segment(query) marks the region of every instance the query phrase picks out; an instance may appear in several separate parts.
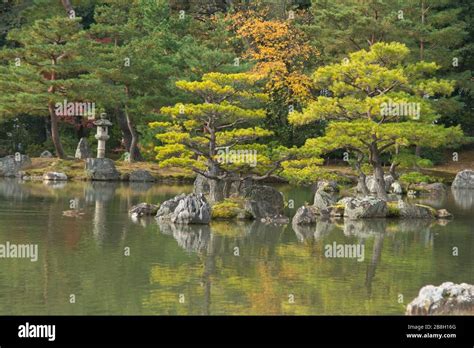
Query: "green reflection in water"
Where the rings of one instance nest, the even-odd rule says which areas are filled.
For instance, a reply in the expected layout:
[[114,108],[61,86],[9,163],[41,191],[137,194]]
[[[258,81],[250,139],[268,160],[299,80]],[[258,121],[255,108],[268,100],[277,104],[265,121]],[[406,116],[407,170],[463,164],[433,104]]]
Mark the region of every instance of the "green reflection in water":
[[[320,222],[314,227],[267,226],[257,222],[215,222],[208,226],[160,226],[152,219],[132,221],[126,211],[137,202],[160,202],[181,192],[189,192],[192,187],[167,185],[92,183],[69,183],[51,187],[40,183],[19,183],[14,180],[2,180],[0,184],[0,243],[38,243],[40,257],[36,263],[26,259],[0,259],[0,314],[109,314],[160,315],[275,314],[302,315],[313,314],[330,315],[353,314],[403,314],[405,305],[414,297],[422,286],[447,281],[474,283],[474,192],[454,192],[443,199],[426,203],[445,207],[454,213],[455,219],[444,226],[436,223],[418,220],[405,221],[383,220]],[[364,260],[360,263],[354,258],[327,258],[324,253],[326,245],[339,244],[363,244],[365,252]],[[287,200],[294,199],[296,208],[312,198],[311,190],[282,186],[282,190]],[[79,207],[84,215],[77,217],[62,216],[74,199],[78,199]],[[452,256],[452,247],[459,247],[459,257]],[[76,304],[69,303],[71,293],[76,296]],[[131,256],[124,256],[127,247]],[[405,303],[398,303],[401,294]],[[289,215],[297,209],[287,209]]]

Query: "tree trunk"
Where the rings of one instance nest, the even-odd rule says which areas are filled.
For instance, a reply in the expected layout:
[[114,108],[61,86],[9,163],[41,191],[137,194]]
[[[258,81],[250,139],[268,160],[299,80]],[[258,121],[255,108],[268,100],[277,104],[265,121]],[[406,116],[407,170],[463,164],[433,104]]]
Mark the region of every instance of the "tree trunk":
[[[224,190],[224,183],[222,180],[214,179],[209,179],[209,201],[212,203],[220,202],[224,200],[225,199]],[[219,174],[219,170],[218,166],[214,163],[210,162],[212,163],[208,166],[210,167],[208,173],[212,176],[216,176]]]
[[[129,161],[130,163],[144,160],[138,148],[138,135],[128,112],[127,106],[124,104],[124,111],[126,123],[131,136],[130,146],[128,150],[129,154]],[[130,91],[128,86],[125,86],[125,92],[128,100],[130,97]]]
[[50,117],[48,118],[44,118],[45,122],[45,140],[48,141],[51,137],[51,122]]
[[225,199],[224,195],[224,191],[222,183],[218,180],[214,179],[210,179],[209,182],[209,186],[210,190],[209,195],[209,199],[210,203],[215,203],[223,201]]
[[384,172],[381,164],[379,163],[375,166],[374,175],[374,176],[376,184],[377,197],[384,200],[388,200],[388,196],[386,192],[385,187]]
[[357,186],[360,191],[366,196],[370,194],[370,192],[367,186],[366,181],[366,174],[363,172],[362,167],[362,163],[364,159],[364,155],[363,154],[359,154],[355,165],[356,169],[359,174],[358,179],[358,184]]
[[392,176],[394,180],[398,180],[399,177],[396,171],[396,167],[400,164],[399,163],[393,162],[392,163],[389,170],[390,175]]
[[373,146],[371,150],[371,161],[374,168],[374,175],[377,197],[384,200],[388,201],[388,196],[385,189],[384,171],[382,165],[379,153],[377,147]]
[[358,185],[357,185],[359,189],[363,194],[365,196],[369,195],[370,193],[367,186],[366,181],[366,175],[361,170],[359,173],[358,181]]
[[[209,145],[209,158],[207,163],[208,169],[208,174],[212,177],[217,177],[220,173],[220,169],[218,164],[212,160],[216,154],[216,137],[213,120],[209,120],[208,124],[206,126],[210,138]],[[211,203],[219,202],[224,200],[224,181],[217,179],[209,179],[209,199]]]
[[83,122],[82,118],[76,116],[74,121],[75,123],[76,135],[79,142],[83,137],[86,137],[86,130],[83,124]]
[[416,145],[415,150],[415,155],[420,158],[421,156],[421,147],[420,145]]
[[62,159],[66,158],[65,154],[60,138],[59,134],[58,121],[57,117],[55,113],[54,106],[51,102],[50,104],[49,102],[48,107],[50,115],[51,131],[51,135],[52,141],[54,145],[57,157]]
[[130,146],[132,141],[132,137],[124,112],[119,108],[117,108],[113,111],[115,112],[117,121],[122,133],[125,150],[130,153]]
[[61,0],[61,2],[63,6],[67,13],[68,14],[70,14],[70,11],[74,10],[73,9],[72,5],[70,0]]
[[131,141],[129,151],[130,156],[129,157],[129,161],[130,163],[143,160],[139,150],[138,149],[138,134],[135,129],[131,119],[128,112],[126,108],[125,109],[125,116],[127,123],[131,136]]

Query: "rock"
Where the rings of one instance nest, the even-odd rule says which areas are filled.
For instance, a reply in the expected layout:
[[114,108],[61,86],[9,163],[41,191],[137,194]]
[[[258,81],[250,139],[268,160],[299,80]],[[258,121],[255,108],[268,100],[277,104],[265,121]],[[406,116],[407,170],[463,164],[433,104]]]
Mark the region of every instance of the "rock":
[[15,177],[19,176],[19,172],[23,169],[30,167],[32,163],[30,158],[26,155],[10,155],[0,159],[0,177]]
[[452,187],[455,188],[470,189],[474,189],[474,170],[469,170],[467,169],[462,171],[458,172],[452,184]]
[[254,181],[250,178],[248,178],[242,181],[236,181],[232,182],[230,192],[231,195],[244,195],[246,191],[250,189],[253,185],[255,185]]
[[[330,208],[328,213],[329,217],[338,218],[344,217],[345,205],[340,205],[336,204]],[[322,210],[321,212],[321,216],[324,217],[327,215],[325,210]]]
[[197,195],[193,193],[188,195],[183,199],[179,201],[178,205],[172,214],[170,219],[172,223],[183,224],[209,224],[211,217],[211,209],[204,196],[205,195],[199,194]]
[[326,209],[333,205],[337,202],[337,194],[333,192],[327,192],[326,189],[330,186],[323,186],[315,192],[313,207],[314,206],[318,211]]
[[426,205],[408,203],[400,200],[398,202],[399,216],[405,219],[434,219],[436,216],[436,210]]
[[156,215],[157,212],[160,206],[146,203],[141,203],[139,204],[134,206],[129,210],[129,214],[135,217],[149,216]]
[[344,197],[326,209],[319,210],[318,212],[323,218],[327,218],[331,217],[336,218],[340,218],[344,216],[345,207],[346,203],[347,203],[353,199],[355,198],[353,197]]
[[317,182],[316,187],[316,191],[323,189],[327,192],[332,192],[334,193],[339,192],[339,187],[336,181],[330,180],[332,181],[325,180],[321,180]]
[[[255,184],[252,179],[248,178],[242,181],[236,176],[228,178],[228,180],[230,183],[230,188],[227,192],[223,192],[227,189],[225,181],[220,181],[217,186],[221,193],[222,197],[226,197],[234,195],[238,196],[245,194],[246,190],[251,189],[249,188]],[[198,174],[194,182],[193,187],[194,185],[193,192],[197,194],[201,193],[208,196],[210,192],[210,180],[202,175]]]
[[436,217],[440,219],[448,219],[453,217],[453,215],[445,209],[438,209],[436,213]]
[[452,188],[451,191],[456,205],[462,209],[465,210],[469,210],[474,209],[474,195],[471,190],[468,190]]
[[420,219],[431,219],[435,218],[436,210],[428,206],[423,205],[419,204],[413,204],[405,202],[401,200],[398,201],[399,217],[402,218],[409,219],[413,218]]
[[81,138],[76,149],[75,156],[76,159],[85,159],[93,157],[87,140],[85,137]]
[[425,190],[426,190],[432,195],[440,196],[446,194],[447,190],[447,186],[441,183],[433,183],[425,186]]
[[421,195],[424,194],[429,194],[430,196],[434,196],[439,197],[445,195],[447,191],[447,189],[445,185],[441,183],[435,183],[429,184],[425,183],[421,183],[419,184],[414,186],[413,189],[414,190]]
[[184,199],[187,195],[183,193],[173,198],[162,203],[161,204],[156,216],[159,220],[170,220],[171,218],[170,214],[171,215],[174,211],[178,205],[180,200]]
[[114,162],[110,159],[106,158],[87,158],[85,168],[87,178],[94,181],[116,181],[120,179],[120,173],[116,169]]
[[474,285],[463,283],[459,284],[455,284],[451,282],[446,282],[438,286],[428,285],[421,288],[417,297],[407,305],[406,312],[407,315],[474,315]]
[[43,151],[40,155],[40,158],[52,158],[53,156],[51,152],[47,150]]
[[263,218],[278,216],[283,214],[284,206],[284,202],[283,195],[278,191],[272,187],[268,186],[253,185],[245,190],[244,196],[245,202],[245,210],[255,219],[260,220]]
[[203,194],[198,194],[192,193],[188,195],[182,194],[162,203],[156,215],[158,221],[163,222],[165,221],[177,224],[209,224],[211,217],[211,209]]
[[[373,175],[370,175],[366,177],[366,184],[368,189],[370,193],[376,193],[376,181]],[[385,176],[384,174],[385,188],[386,192],[389,192],[390,189],[395,180],[394,179],[391,174],[386,174]]]
[[301,206],[303,207],[298,208],[298,209],[294,216],[292,220],[292,225],[308,225],[315,224],[316,222],[316,215],[313,207]]
[[67,175],[65,173],[57,172],[48,172],[43,175],[43,180],[46,181],[67,181],[68,179]]
[[281,225],[289,223],[289,218],[283,215],[279,214],[279,215],[265,217],[260,220],[262,223],[269,224]]
[[345,197],[341,198],[341,199],[337,201],[336,205],[341,205],[345,206],[348,202],[354,199],[354,197]]
[[367,196],[369,197],[358,198],[354,198],[347,201],[345,205],[344,216],[350,219],[369,218],[381,218],[386,217],[388,212],[387,203],[383,200],[373,197]]
[[390,188],[392,193],[397,194],[399,195],[403,193],[403,190],[401,185],[398,181],[394,181],[391,185]]
[[137,171],[132,171],[129,175],[129,181],[134,182],[153,182],[156,180],[155,179],[148,171],[144,170],[135,170]]
[[194,187],[193,192],[197,194],[202,194],[206,195],[209,194],[210,188],[209,183],[207,178],[200,174],[198,174],[194,182]]

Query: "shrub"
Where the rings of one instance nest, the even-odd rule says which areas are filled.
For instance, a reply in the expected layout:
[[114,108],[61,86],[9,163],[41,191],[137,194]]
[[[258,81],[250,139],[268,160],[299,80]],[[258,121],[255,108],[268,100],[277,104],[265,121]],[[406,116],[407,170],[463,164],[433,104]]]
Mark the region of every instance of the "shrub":
[[239,200],[233,199],[227,199],[222,202],[215,204],[212,208],[212,219],[233,219],[239,217],[239,215],[246,215],[243,206],[243,202]]
[[410,173],[405,173],[400,176],[400,181],[403,183],[408,185],[415,184],[423,182],[427,183],[431,183],[436,182],[436,178],[423,174],[419,172],[408,172]]
[[389,202],[387,203],[388,211],[387,217],[400,217],[400,210],[398,206],[398,202]]

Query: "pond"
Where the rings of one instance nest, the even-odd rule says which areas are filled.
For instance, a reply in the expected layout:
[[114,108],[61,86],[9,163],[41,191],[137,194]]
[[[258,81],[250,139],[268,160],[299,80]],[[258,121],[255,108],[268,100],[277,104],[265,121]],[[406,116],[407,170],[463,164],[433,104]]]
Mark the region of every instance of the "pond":
[[[448,210],[455,215],[452,221],[443,223],[423,220],[381,220],[321,222],[312,227],[299,227],[267,225],[257,222],[214,222],[209,226],[159,226],[153,218],[133,221],[126,212],[132,205],[141,202],[160,202],[182,192],[190,192],[193,187],[167,184],[95,183],[72,182],[49,186],[43,183],[21,182],[11,179],[0,181],[0,244],[35,244],[38,248],[37,261],[27,258],[0,258],[0,315],[262,315],[336,315],[403,314],[406,306],[424,285],[441,283],[446,281],[474,283],[474,190],[449,192],[446,197],[424,203]],[[309,189],[280,186],[287,200],[294,200],[294,209],[286,208],[290,217],[305,201],[311,202],[313,194]],[[328,249],[355,244],[362,253],[350,255],[327,254]],[[75,205],[85,214],[77,216],[66,216],[62,213]]]

